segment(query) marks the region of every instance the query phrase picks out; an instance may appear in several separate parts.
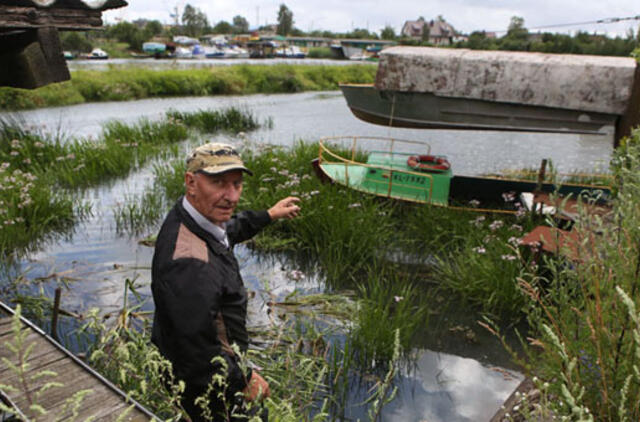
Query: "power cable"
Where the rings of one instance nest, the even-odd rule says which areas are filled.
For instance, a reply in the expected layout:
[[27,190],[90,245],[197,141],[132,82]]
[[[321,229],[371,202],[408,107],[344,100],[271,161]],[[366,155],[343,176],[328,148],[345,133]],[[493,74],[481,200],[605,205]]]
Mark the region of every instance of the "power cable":
[[[526,28],[526,29],[530,30],[534,30],[554,28],[574,26],[584,25],[591,24],[605,24],[622,22],[623,21],[636,20],[640,21],[640,15],[634,15],[636,16],[620,17],[616,17],[600,19],[591,21],[587,21],[579,22],[548,25]],[[508,32],[508,30],[498,30],[494,31],[483,31],[486,32],[492,32],[496,33],[503,32]]]

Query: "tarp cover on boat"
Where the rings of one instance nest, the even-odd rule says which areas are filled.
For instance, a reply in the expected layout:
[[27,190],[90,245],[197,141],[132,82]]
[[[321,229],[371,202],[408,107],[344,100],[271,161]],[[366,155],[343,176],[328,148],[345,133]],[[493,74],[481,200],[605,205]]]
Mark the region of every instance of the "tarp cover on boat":
[[630,101],[636,76],[636,62],[633,58],[581,55],[573,55],[458,49],[447,49],[423,47],[402,47],[389,47],[381,52],[375,86],[377,90],[431,93],[441,96],[474,99],[615,114],[624,114]]

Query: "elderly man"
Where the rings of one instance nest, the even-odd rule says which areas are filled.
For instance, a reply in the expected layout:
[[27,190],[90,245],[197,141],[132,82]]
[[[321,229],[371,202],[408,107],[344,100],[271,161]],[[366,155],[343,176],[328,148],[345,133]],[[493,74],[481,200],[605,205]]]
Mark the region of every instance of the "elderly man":
[[237,357],[231,345],[235,343],[241,351],[246,351],[249,341],[246,325],[247,295],[233,250],[235,244],[251,238],[272,221],[283,218],[294,218],[299,214],[298,198],[290,197],[281,200],[267,211],[244,211],[234,215],[234,211],[242,193],[244,173],[251,175],[234,148],[225,144],[210,143],[196,148],[187,160],[187,170],[185,174],[185,195],[179,199],[164,221],[157,239],[152,266],[152,292],[156,307],[152,335],[152,340],[167,359],[172,362],[175,377],[187,384],[182,404],[193,421],[204,420],[201,406],[194,404],[195,398],[205,395],[213,374],[221,372],[221,365],[211,364],[212,358],[220,356],[226,361],[227,388],[223,392],[217,391],[208,396],[209,406],[215,420],[233,420],[232,413],[242,406],[242,400],[251,401],[270,395],[269,385],[255,369],[243,374]]

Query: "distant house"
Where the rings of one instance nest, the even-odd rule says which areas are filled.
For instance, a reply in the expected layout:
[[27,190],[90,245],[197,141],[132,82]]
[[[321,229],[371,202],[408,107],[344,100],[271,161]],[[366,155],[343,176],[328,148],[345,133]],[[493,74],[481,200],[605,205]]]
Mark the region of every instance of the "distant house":
[[402,28],[401,35],[411,39],[420,40],[424,39],[423,35],[426,28],[428,28],[428,37],[427,41],[432,44],[437,45],[449,45],[459,38],[459,36],[451,24],[440,18],[426,22],[422,17],[414,21],[406,21]]

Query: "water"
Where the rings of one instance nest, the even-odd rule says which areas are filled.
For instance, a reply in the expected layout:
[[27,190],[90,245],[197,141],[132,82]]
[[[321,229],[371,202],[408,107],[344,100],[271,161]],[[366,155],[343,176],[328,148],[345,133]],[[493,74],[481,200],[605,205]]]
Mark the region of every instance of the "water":
[[299,139],[313,141],[324,137],[349,135],[395,137],[402,139],[425,141],[431,145],[433,154],[447,155],[455,174],[475,175],[490,172],[527,167],[538,168],[542,159],[549,158],[562,173],[577,170],[597,171],[606,169],[613,149],[612,135],[582,135],[500,132],[404,129],[373,125],[356,119],[350,112],[340,92],[306,92],[308,93],[239,96],[190,97],[139,100],[128,102],[113,102],[84,104],[66,107],[56,107],[15,113],[30,124],[43,126],[48,130],[61,132],[70,136],[99,136],[101,125],[112,118],[128,123],[133,123],[143,116],[152,119],[162,119],[166,110],[195,111],[201,109],[217,109],[233,106],[249,109],[261,120],[273,118],[273,128],[259,130],[248,135],[251,139],[263,143],[289,145]]
[[285,59],[281,58],[269,59],[236,58],[228,59],[157,59],[152,58],[132,59],[126,59],[93,60],[77,60],[67,61],[68,68],[72,71],[79,70],[97,70],[102,71],[117,67],[128,68],[143,68],[155,70],[182,69],[205,68],[220,66],[228,66],[245,64],[252,65],[275,65],[279,64],[298,65],[311,65],[338,66],[358,64],[371,64],[370,62],[362,61],[337,60],[327,59]]
[[[272,119],[272,128],[258,130],[247,135],[255,142],[288,145],[300,139],[311,141],[328,136],[352,135],[383,136],[429,141],[433,153],[447,155],[455,174],[477,174],[511,168],[537,167],[543,158],[551,158],[560,171],[604,169],[612,152],[612,137],[577,135],[566,135],[405,129],[381,127],[362,122],[352,116],[340,94],[336,92],[313,93],[227,97],[175,98],[79,105],[20,112],[13,115],[34,126],[70,137],[98,137],[103,124],[112,118],[131,124],[141,118],[160,119],[169,108],[188,111],[236,106],[251,110],[261,120]],[[26,273],[28,278],[43,277],[56,273],[69,278],[71,287],[63,293],[62,308],[81,313],[91,307],[99,307],[105,313],[114,312],[123,304],[124,279],[135,279],[144,298],[150,298],[150,265],[153,249],[137,244],[137,238],[117,236],[113,219],[113,208],[127,196],[142,192],[152,180],[151,170],[144,169],[126,179],[86,191],[85,198],[93,203],[94,215],[79,225],[67,237],[49,242],[22,262],[15,271]],[[518,373],[505,374],[501,368],[508,364],[502,347],[477,328],[478,343],[468,343],[451,333],[427,334],[416,352],[418,358],[414,369],[401,378],[399,397],[383,410],[384,419],[391,421],[487,421],[522,379]],[[239,244],[236,251],[247,287],[257,293],[250,303],[249,324],[267,324],[265,280],[269,285],[269,291],[281,299],[294,290],[317,291],[319,282],[311,277],[296,282],[291,275],[295,265],[283,258],[260,256]],[[347,416],[365,418],[361,408],[347,409]],[[364,392],[355,388],[352,402],[362,402]],[[238,142],[225,135],[217,135],[214,140]],[[460,322],[466,326],[475,326],[474,320]],[[46,291],[52,297],[52,284],[47,284]],[[153,309],[150,299],[144,308]]]

